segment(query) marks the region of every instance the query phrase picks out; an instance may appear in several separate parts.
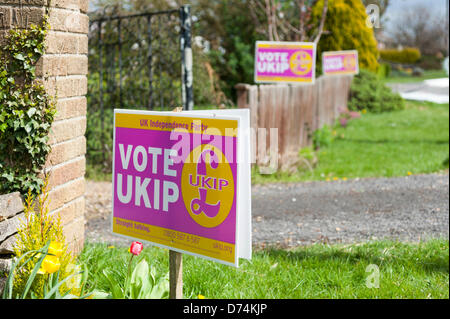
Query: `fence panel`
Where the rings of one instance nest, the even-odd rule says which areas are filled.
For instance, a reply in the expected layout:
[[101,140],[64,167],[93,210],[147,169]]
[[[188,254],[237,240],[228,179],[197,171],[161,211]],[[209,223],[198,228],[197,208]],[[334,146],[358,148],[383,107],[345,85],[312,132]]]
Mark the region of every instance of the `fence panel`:
[[321,128],[325,125],[333,125],[338,117],[341,109],[347,106],[349,90],[353,77],[346,75],[344,76],[325,76],[318,78],[315,84],[311,85],[252,85],[240,84],[236,86],[238,93],[238,107],[243,108],[250,108],[251,126],[257,136],[253,138],[256,142],[255,149],[251,151],[256,157],[253,163],[263,166],[268,164],[270,152],[270,128],[278,128],[278,149],[279,169],[288,171],[298,160],[298,153],[301,148],[312,145],[312,135],[314,131]]

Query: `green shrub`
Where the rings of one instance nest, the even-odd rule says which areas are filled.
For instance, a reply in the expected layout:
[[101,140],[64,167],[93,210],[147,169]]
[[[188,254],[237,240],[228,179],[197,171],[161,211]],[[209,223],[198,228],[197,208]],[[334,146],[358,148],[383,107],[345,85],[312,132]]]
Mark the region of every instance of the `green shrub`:
[[314,131],[313,136],[313,144],[315,149],[319,149],[323,147],[327,147],[330,146],[334,139],[332,132],[332,130],[329,125],[325,125],[320,129]]
[[408,64],[413,64],[419,61],[421,57],[421,55],[420,50],[416,48],[404,48],[403,50],[391,49],[384,49],[379,51],[380,53],[380,58],[385,61],[397,63]]
[[383,63],[382,63],[378,69],[377,74],[380,79],[384,79],[389,77],[391,73],[392,69],[390,65],[391,64]]
[[[43,248],[51,240],[50,251],[55,259],[50,263],[59,270],[58,277],[62,280],[70,275],[76,269],[73,267],[75,260],[69,250],[64,234],[60,216],[53,216],[49,214],[48,183],[48,178],[46,178],[42,187],[42,193],[36,198],[29,192],[25,199],[24,212],[24,217],[17,229],[17,237],[14,249],[14,254],[18,259],[32,251],[37,251]],[[38,260],[34,258],[25,263],[24,259],[16,265],[22,270],[14,274],[15,278],[13,284],[13,296],[20,295],[28,289],[32,294],[38,298],[43,298],[46,294],[45,287],[48,282],[50,271],[33,278],[33,273]],[[70,290],[72,294],[76,294],[76,290],[69,286],[69,282],[64,282],[59,287],[62,294]]]
[[349,110],[355,111],[364,110],[377,113],[404,109],[404,101],[399,94],[392,92],[392,90],[381,82],[374,73],[366,70],[360,70],[360,73],[354,77],[351,87],[348,105]]
[[48,142],[48,136],[55,113],[55,104],[53,98],[47,94],[43,86],[35,79],[35,66],[40,57],[44,54],[44,43],[48,26],[46,17],[41,25],[31,25],[29,29],[17,30],[11,30],[6,39],[6,44],[0,48],[0,102],[0,194],[18,191],[25,195],[30,189],[34,194],[38,194],[43,183],[39,175],[50,149]]

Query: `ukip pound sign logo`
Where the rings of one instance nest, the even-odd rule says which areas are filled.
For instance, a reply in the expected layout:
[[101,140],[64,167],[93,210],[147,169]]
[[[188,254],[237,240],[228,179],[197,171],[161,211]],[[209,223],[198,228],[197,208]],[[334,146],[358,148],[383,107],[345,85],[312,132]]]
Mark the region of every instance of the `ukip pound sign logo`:
[[197,147],[191,152],[190,157],[194,159],[194,163],[185,163],[182,172],[182,195],[185,206],[191,218],[198,224],[203,227],[210,228],[216,227],[223,223],[229,214],[234,202],[235,188],[233,174],[230,165],[221,150],[214,146],[209,144],[205,144]]
[[313,59],[311,55],[306,51],[297,51],[291,56],[290,61],[290,67],[292,72],[297,75],[304,75],[308,74],[311,70],[313,65]]
[[[196,198],[191,201],[191,210],[195,215],[199,215],[200,213],[204,213],[207,217],[212,218],[216,217],[220,209],[220,200],[215,204],[209,204],[206,202],[207,194],[207,188],[199,188],[199,198]],[[207,153],[211,158],[210,165],[212,169],[217,169],[218,165],[218,159],[216,154],[211,150],[205,150],[201,155],[198,162],[197,167],[197,176],[206,176],[207,174],[206,162],[204,158]]]
[[356,68],[356,61],[354,57],[352,56],[345,56],[344,59],[344,68],[347,70],[352,70]]

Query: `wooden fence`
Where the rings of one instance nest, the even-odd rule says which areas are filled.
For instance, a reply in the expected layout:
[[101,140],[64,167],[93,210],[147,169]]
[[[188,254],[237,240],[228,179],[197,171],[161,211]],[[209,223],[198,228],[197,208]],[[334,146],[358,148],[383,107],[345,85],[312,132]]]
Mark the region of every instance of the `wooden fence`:
[[[240,84],[236,85],[237,93],[237,103],[239,108],[250,108],[251,124],[253,134],[252,138],[256,147],[252,151],[253,155],[252,162],[261,167],[267,166],[271,162],[277,162],[277,169],[287,170],[295,165],[299,159],[298,155],[301,148],[312,145],[312,133],[326,124],[333,125],[338,117],[340,108],[347,108],[349,91],[353,76],[344,76],[323,76],[317,79],[315,84],[307,85],[256,85]],[[273,152],[273,144],[276,140],[273,135],[274,133],[278,139],[278,152]]]

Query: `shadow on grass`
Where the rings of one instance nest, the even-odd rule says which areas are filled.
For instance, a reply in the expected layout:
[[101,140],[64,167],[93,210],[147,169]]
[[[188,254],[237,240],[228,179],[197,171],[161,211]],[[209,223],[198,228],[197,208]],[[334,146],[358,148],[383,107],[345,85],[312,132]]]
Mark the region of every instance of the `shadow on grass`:
[[332,263],[338,265],[367,265],[374,264],[379,266],[397,268],[406,268],[412,272],[424,272],[429,274],[438,273],[449,274],[449,251],[448,240],[446,244],[433,243],[422,246],[411,244],[387,243],[382,246],[378,243],[374,245],[369,244],[357,245],[344,245],[341,247],[333,247],[325,245],[310,246],[309,248],[300,248],[293,250],[285,250],[274,248],[269,248],[255,253],[265,255],[274,260],[289,263],[297,263],[328,264]]

